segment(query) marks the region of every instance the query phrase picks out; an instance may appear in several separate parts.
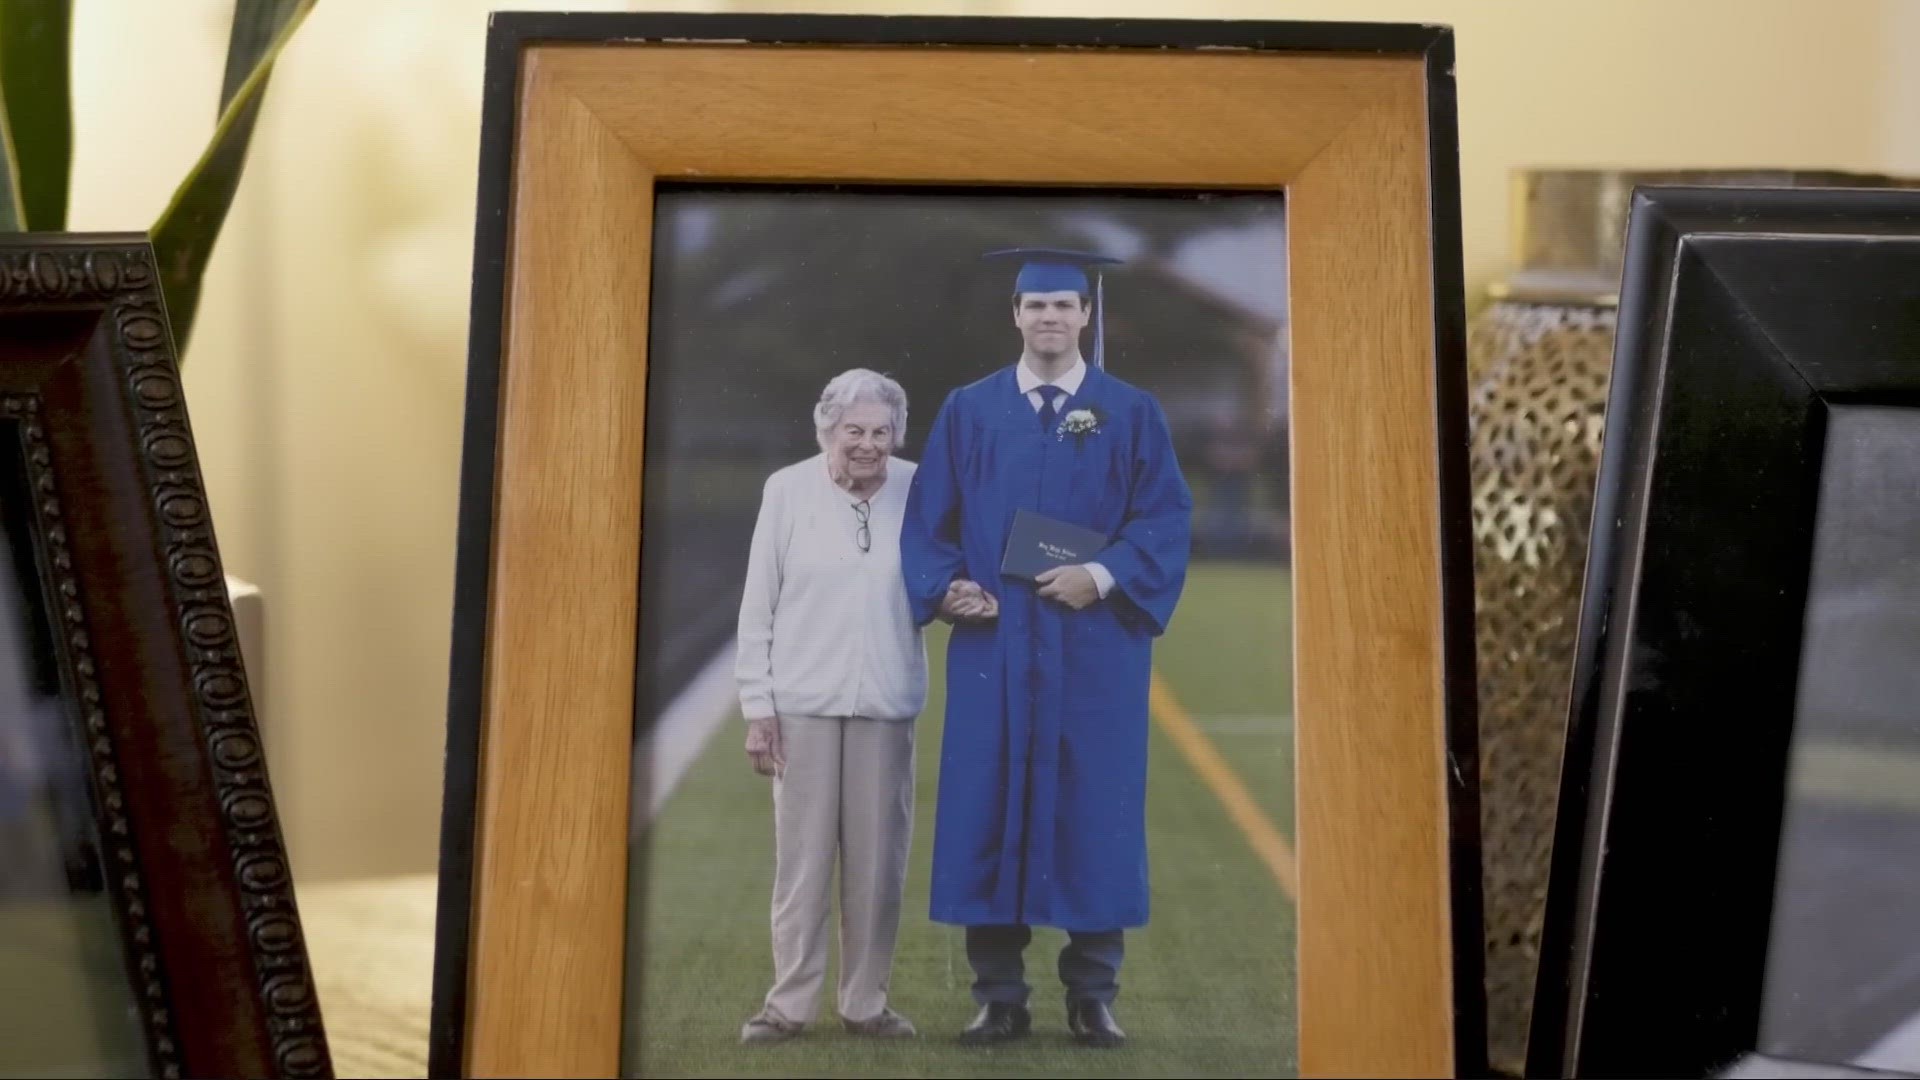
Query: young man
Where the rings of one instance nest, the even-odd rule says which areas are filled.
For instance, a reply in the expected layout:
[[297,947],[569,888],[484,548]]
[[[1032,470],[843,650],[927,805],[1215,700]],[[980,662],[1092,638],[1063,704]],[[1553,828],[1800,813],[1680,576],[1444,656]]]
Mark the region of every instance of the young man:
[[[1145,806],[1152,639],[1165,632],[1185,581],[1192,505],[1163,412],[1153,397],[1103,371],[1096,321],[1096,364],[1081,357],[1079,336],[1097,310],[1086,266],[1111,259],[1042,249],[1000,253],[1025,260],[1015,280],[1012,315],[1025,346],[1017,362],[950,394],[935,419],[910,491],[901,538],[903,572],[914,616],[921,626],[938,616],[954,624],[948,652],[946,717],[936,815],[930,915],[935,921],[964,926],[979,1012],[961,1040],[979,1045],[1021,1037],[1030,1031],[1023,953],[1035,924],[1065,929],[1071,938],[1059,957],[1069,1028],[1084,1045],[1113,1046],[1125,1039],[1112,1014],[1126,930],[1148,922]],[[1092,556],[1025,578],[1001,574],[1018,510],[1099,534]]]

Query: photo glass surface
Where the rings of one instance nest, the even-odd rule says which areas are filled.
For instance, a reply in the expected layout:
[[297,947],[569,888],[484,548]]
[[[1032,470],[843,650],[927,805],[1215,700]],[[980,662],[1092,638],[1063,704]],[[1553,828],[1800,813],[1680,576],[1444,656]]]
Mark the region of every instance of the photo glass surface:
[[127,968],[99,837],[89,761],[62,679],[33,524],[33,505],[18,421],[0,421],[0,642],[0,1003],[0,1076],[144,1076],[150,1069],[145,1033]]
[[622,1069],[626,1075],[1291,1075],[1297,1070],[1286,216],[1279,195],[662,187],[656,194],[644,471],[632,854]]
[[1787,1059],[1920,1074],[1920,712],[1920,664],[1920,528],[1920,409],[1845,405],[1829,407],[1801,668],[1763,1005],[1760,1051]]

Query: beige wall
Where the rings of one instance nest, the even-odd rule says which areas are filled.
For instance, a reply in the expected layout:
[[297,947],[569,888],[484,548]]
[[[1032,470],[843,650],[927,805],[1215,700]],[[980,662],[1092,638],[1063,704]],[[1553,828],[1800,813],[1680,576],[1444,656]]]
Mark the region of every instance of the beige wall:
[[[268,644],[262,711],[296,872],[308,878],[430,869],[436,856],[484,10],[478,0],[325,0],[283,60],[260,125],[253,168],[215,261],[188,374],[194,421],[229,570],[265,588]],[[813,4],[810,9],[1443,21],[1457,28],[1466,263],[1472,289],[1500,272],[1507,247],[1507,172],[1522,166],[1781,166],[1920,170],[1920,4],[1891,0],[1814,4],[1799,0],[1610,0],[1606,3],[1382,0],[1001,3]],[[139,230],[148,225],[211,127],[229,0],[93,0],[77,5],[78,151],[74,228]],[[578,2],[505,6],[625,8],[640,4]],[[800,5],[739,3],[733,9],[798,9]]]
[[1887,5],[1887,24],[1882,36],[1882,69],[1886,83],[1886,103],[1880,115],[1887,170],[1905,175],[1920,174],[1920,4],[1905,0],[1891,0]]

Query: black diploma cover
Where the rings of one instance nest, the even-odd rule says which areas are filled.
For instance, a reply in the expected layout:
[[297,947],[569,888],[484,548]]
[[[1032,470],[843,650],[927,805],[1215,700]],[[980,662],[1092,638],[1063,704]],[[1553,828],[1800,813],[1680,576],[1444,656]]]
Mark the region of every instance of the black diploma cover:
[[1108,546],[1108,539],[1102,534],[1024,509],[1018,509],[1015,515],[1000,570],[1002,576],[1033,582],[1038,575],[1054,567],[1087,562]]

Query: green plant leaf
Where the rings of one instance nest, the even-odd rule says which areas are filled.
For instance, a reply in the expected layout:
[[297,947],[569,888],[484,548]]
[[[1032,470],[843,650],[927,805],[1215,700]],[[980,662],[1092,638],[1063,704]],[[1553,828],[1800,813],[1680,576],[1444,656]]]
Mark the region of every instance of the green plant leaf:
[[19,172],[10,128],[4,107],[0,107],[0,159],[0,167],[0,200],[0,233],[21,232],[24,228],[27,214],[20,199]]
[[240,92],[249,77],[263,60],[269,64],[277,53],[275,42],[298,19],[303,17],[315,0],[236,0],[236,8],[231,28],[219,108],[224,112]]
[[244,169],[250,140],[274,61],[313,6],[316,0],[237,0],[222,88],[220,117],[208,146],[150,231],[178,356],[184,361],[199,300],[204,272],[225,221]]
[[4,117],[7,160],[8,212],[15,219],[4,226],[12,230],[58,231],[65,228],[71,165],[72,119],[69,83],[71,0],[0,0],[0,94],[5,100]]

